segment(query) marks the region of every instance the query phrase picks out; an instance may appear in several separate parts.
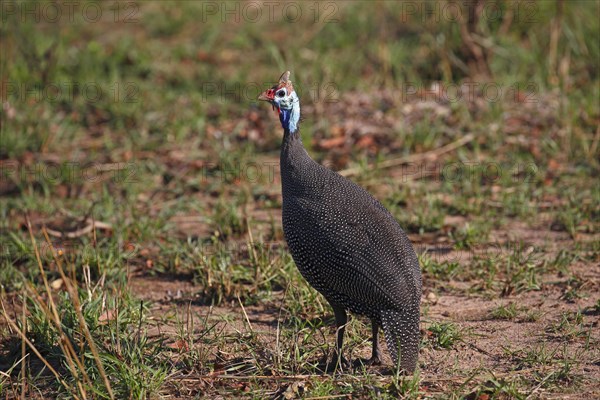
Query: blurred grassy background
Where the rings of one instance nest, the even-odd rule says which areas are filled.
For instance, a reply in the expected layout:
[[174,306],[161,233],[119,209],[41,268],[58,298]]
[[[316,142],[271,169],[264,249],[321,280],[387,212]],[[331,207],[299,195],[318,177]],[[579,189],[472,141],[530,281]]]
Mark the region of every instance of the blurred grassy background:
[[[82,2],[72,12],[59,8],[58,18],[45,3],[18,3],[3,9],[3,100],[16,109],[14,118],[4,118],[2,158],[20,157],[26,152],[54,151],[93,135],[112,137],[101,144],[107,151],[153,150],[193,139],[204,145],[207,125],[243,117],[259,92],[280,70],[291,69],[300,87],[309,89],[333,82],[337,93],[302,96],[303,103],[339,99],[339,93],[354,90],[372,92],[385,88],[405,88],[409,83],[426,89],[432,82],[457,83],[470,79],[481,84],[489,81],[506,88],[514,86],[525,91],[529,84],[537,97],[547,92],[560,91],[570,125],[593,128],[596,121],[578,117],[580,112],[593,115],[598,94],[598,3],[593,1],[557,2],[481,2],[481,16],[461,34],[462,24],[456,23],[454,15],[466,17],[467,11],[455,3],[386,1],[373,4],[361,1],[345,3],[274,5],[271,18],[268,7],[259,3],[197,2],[165,3],[161,2],[102,4],[86,9]],[[473,39],[473,51],[465,42],[465,35]],[[102,13],[96,23],[95,11]],[[29,112],[18,107],[27,104]],[[98,86],[103,93],[95,95]]]
[[[587,239],[599,233],[600,45],[600,10],[598,1],[489,1],[466,2],[408,1],[297,2],[101,2],[75,1],[73,7],[44,1],[2,2],[1,52],[0,201],[2,254],[0,277],[3,296],[18,303],[32,295],[27,288],[43,286],[43,278],[28,234],[26,216],[31,222],[35,238],[43,244],[42,226],[54,232],[53,246],[68,255],[74,280],[86,288],[82,267],[90,268],[90,280],[100,279],[113,307],[125,307],[122,324],[134,327],[147,314],[127,288],[131,275],[193,278],[203,304],[228,302],[240,296],[248,304],[261,304],[285,289],[288,309],[306,316],[320,315],[324,309],[312,292],[286,294],[289,283],[303,285],[284,249],[278,214],[280,200],[277,169],[280,128],[270,109],[254,99],[289,68],[303,104],[302,136],[313,157],[335,169],[359,168],[355,178],[384,202],[423,248],[442,241],[458,251],[488,244],[499,230],[516,241],[532,239],[513,227],[518,221],[541,231],[563,232],[571,240],[560,258],[550,243],[538,253],[555,261],[542,274],[578,261],[598,262],[598,243]],[[514,254],[496,266],[478,261],[468,266],[425,259],[423,265],[428,287],[436,292],[456,277],[471,283],[467,292],[482,292],[491,297],[533,289],[537,284],[527,260],[512,265]],[[374,163],[437,149],[471,133],[473,141],[429,167],[434,173],[396,168],[393,172],[366,167]],[[159,355],[149,365],[161,367],[140,387],[118,386],[120,395],[157,393],[172,366]],[[50,251],[42,252],[41,259],[51,282],[62,278]],[[451,164],[471,165],[470,176],[447,177],[442,168]],[[47,358],[61,360],[53,340],[32,329],[31,334],[48,346]],[[107,311],[93,295],[85,319],[96,320]],[[269,244],[269,254],[254,254],[242,245],[250,240]],[[123,364],[142,365],[144,351],[132,352]],[[30,314],[39,327],[46,315],[34,306]],[[91,218],[106,224],[82,235]],[[98,343],[105,343],[107,332],[95,324]],[[201,372],[216,369],[217,361],[208,357]],[[491,164],[502,173],[493,179],[486,175]],[[73,318],[65,323],[72,330],[82,329]],[[16,338],[14,331],[3,331],[4,338]],[[397,383],[388,393],[396,395],[401,391]],[[261,172],[257,178],[249,176],[255,166]],[[135,381],[135,372],[124,378],[122,382]]]

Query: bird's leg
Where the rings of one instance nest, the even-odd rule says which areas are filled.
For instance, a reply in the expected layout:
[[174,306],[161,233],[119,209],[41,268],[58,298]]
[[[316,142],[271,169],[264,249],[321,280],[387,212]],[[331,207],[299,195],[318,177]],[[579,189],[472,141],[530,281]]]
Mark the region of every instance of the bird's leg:
[[372,324],[372,354],[371,358],[367,361],[367,365],[381,365],[380,350],[378,339],[379,326],[375,320],[371,320]]
[[335,317],[337,330],[336,341],[336,352],[334,358],[335,365],[342,369],[348,367],[349,365],[348,361],[343,357],[342,353],[343,339],[346,325],[347,321],[347,316],[346,312],[344,308],[339,306],[334,306],[332,305]]

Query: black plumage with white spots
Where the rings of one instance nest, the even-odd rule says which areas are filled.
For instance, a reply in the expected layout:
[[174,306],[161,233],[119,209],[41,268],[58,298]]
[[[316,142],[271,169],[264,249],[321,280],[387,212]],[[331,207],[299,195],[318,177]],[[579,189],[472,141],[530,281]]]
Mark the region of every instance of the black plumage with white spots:
[[270,101],[278,111],[284,130],[280,163],[283,199],[282,213],[284,234],[295,263],[305,279],[328,300],[334,309],[338,326],[338,351],[342,350],[343,326],[346,322],[346,310],[369,317],[373,322],[374,341],[372,363],[379,363],[379,351],[377,345],[377,327],[382,326],[392,359],[408,372],[415,370],[418,357],[419,337],[419,309],[422,286],[419,264],[411,242],[391,214],[372,196],[360,186],[315,162],[303,147],[297,127],[301,107],[287,72],[280,79],[279,84],[262,94],[260,99]]

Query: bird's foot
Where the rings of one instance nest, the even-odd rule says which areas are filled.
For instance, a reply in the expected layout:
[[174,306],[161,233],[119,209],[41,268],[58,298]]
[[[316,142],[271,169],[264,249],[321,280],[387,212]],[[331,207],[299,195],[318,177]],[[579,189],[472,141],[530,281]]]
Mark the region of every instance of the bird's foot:
[[326,361],[323,370],[328,373],[341,372],[350,371],[352,368],[352,364],[344,357],[336,353],[335,352],[331,361]]
[[373,356],[369,359],[362,358],[355,361],[355,367],[368,366],[377,366],[382,364],[382,362],[379,356],[377,355],[378,356]]
[[375,356],[372,356],[370,359],[366,360],[366,361],[365,365],[372,366],[380,365],[383,363],[378,355]]

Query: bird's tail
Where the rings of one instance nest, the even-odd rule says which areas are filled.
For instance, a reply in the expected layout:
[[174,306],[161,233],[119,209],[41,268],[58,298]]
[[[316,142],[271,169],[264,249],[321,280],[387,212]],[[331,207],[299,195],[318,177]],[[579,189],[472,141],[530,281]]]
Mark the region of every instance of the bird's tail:
[[412,373],[416,368],[419,350],[420,337],[419,330],[419,312],[417,308],[417,313],[403,310],[385,310],[381,312],[381,317],[382,325],[388,349],[395,365],[398,365],[398,359],[400,358],[399,366],[407,372]]

